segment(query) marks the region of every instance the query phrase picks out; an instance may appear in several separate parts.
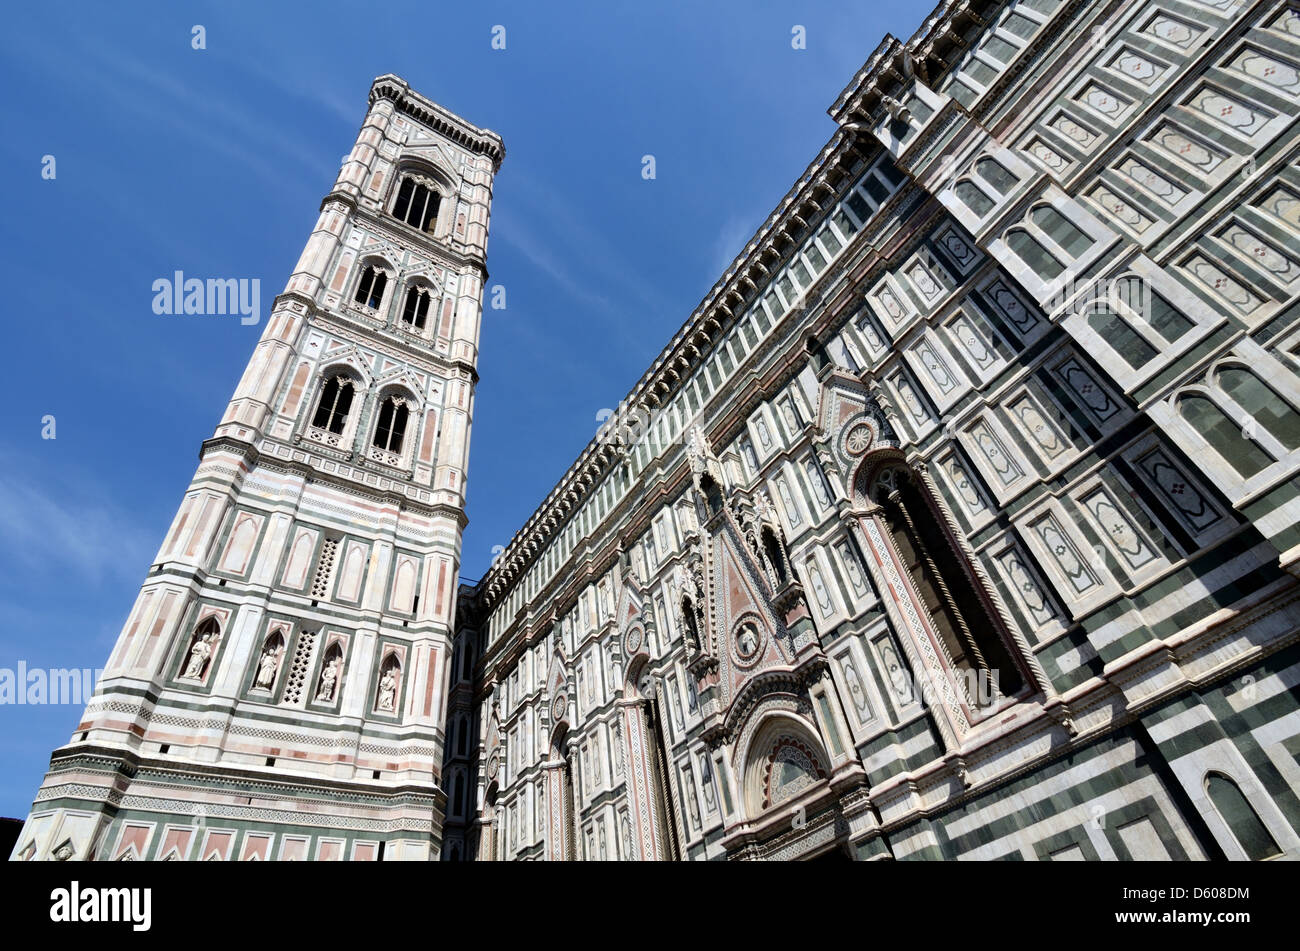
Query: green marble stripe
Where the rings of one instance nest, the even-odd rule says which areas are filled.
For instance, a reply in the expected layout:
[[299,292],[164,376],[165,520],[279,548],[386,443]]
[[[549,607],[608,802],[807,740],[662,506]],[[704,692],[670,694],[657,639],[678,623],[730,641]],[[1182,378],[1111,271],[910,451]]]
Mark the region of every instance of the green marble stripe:
[[1133,857],[1119,830],[1126,825],[1144,818],[1149,820],[1172,860],[1184,861],[1192,859],[1177,837],[1168,819],[1161,810],[1155,797],[1147,796],[1108,812],[1098,820],[1104,835],[1120,861],[1134,861]]
[[[952,838],[950,844],[953,858],[1067,810],[1074,808],[1139,779],[1152,775],[1149,769],[1135,761],[1122,763],[1076,783],[1067,789],[1045,796],[1010,814],[988,822],[963,835]],[[1026,776],[993,789],[974,800],[957,806],[940,814],[936,834],[948,823],[977,814],[988,805],[1027,793],[1064,772],[1134,742],[1126,731],[1118,731],[1081,750],[1073,751]],[[910,834],[917,828],[911,824],[893,834],[900,837]]]
[[[1074,628],[1038,652],[1039,659],[1057,691],[1064,692],[1092,678],[1103,674],[1104,662],[1095,652],[1083,631],[1078,628]],[[1076,650],[1083,652],[1084,658],[1077,667],[1067,672],[1060,669],[1058,661],[1062,655]]]

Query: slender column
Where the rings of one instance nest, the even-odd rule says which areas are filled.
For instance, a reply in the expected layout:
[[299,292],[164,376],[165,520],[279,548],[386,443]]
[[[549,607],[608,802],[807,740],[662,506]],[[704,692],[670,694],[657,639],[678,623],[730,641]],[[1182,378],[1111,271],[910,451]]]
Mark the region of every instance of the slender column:
[[629,805],[634,821],[636,856],[639,860],[661,861],[667,859],[664,832],[660,825],[659,813],[655,806],[656,794],[653,769],[650,758],[645,709],[646,701],[639,699],[620,699],[617,704],[620,710],[624,742]]

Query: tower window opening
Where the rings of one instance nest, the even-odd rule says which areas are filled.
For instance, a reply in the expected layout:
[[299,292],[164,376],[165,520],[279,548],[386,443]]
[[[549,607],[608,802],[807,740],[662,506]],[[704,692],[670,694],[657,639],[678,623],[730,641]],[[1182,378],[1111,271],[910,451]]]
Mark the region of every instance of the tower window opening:
[[413,286],[408,290],[405,300],[402,315],[402,321],[419,330],[423,330],[426,324],[426,320],[430,305],[431,295],[427,288]]
[[408,176],[401,183],[393,209],[393,216],[423,232],[431,234],[435,231],[441,197],[438,192]]
[[353,397],[353,387],[351,378],[339,376],[328,380],[322,389],[321,396],[312,423],[314,427],[336,434],[342,434]]
[[367,266],[363,271],[354,296],[355,301],[370,309],[378,309],[382,300],[387,281],[387,275],[381,270],[373,266]]
[[401,452],[409,412],[405,400],[397,396],[391,396],[381,401],[378,420],[373,444],[379,448],[395,454]]

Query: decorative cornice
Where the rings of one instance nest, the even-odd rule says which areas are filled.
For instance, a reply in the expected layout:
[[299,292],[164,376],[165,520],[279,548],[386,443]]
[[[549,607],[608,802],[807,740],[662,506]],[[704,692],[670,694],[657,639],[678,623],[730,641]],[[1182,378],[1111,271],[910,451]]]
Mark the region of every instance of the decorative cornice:
[[505,155],[504,143],[499,135],[491,130],[477,127],[455,114],[411,89],[408,83],[400,77],[392,73],[375,78],[369,93],[370,105],[381,99],[391,100],[398,110],[416,119],[475,154],[485,155],[492,160],[494,174],[498,169]]

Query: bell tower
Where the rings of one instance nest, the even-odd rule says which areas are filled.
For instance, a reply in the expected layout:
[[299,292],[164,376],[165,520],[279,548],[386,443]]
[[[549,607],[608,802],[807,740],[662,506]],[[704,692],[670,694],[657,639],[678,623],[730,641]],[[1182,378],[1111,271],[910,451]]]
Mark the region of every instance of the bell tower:
[[284,291],[275,299],[260,340],[212,437],[201,444],[199,464],[71,742],[56,750],[13,855],[22,859],[433,859],[439,856],[446,799],[441,769],[480,326],[492,182],[504,155],[502,141],[413,91],[401,78],[386,74],[372,83],[366,117]]

